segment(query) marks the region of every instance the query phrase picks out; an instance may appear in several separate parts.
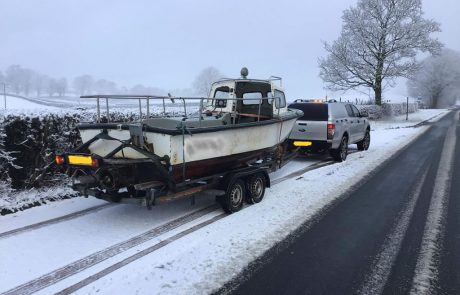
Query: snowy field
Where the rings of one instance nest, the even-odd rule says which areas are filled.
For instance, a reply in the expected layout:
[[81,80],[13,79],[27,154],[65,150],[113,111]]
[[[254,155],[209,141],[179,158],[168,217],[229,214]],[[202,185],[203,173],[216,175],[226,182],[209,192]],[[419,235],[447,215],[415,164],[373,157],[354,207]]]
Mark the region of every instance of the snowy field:
[[[5,233],[63,216],[105,204],[105,202],[91,198],[77,198],[55,202],[21,212],[0,217],[0,253],[9,253],[0,259],[0,293],[10,290],[14,293],[31,290],[43,294],[55,293],[65,289],[80,294],[202,294],[214,291],[233,278],[253,261],[300,226],[315,216],[354,185],[359,184],[377,167],[426,131],[427,126],[412,127],[427,120],[437,120],[449,112],[445,110],[423,110],[409,116],[410,121],[405,121],[405,116],[396,117],[386,121],[372,122],[371,147],[367,152],[352,152],[346,162],[333,164],[304,173],[298,173],[310,166],[329,161],[328,157],[301,157],[291,162],[281,170],[270,176],[275,184],[268,190],[262,203],[246,207],[235,215],[222,215],[221,209],[215,207],[213,196],[203,196],[197,199],[197,204],[193,206],[186,200],[154,207],[151,212],[141,207],[126,205],[110,205],[98,210],[60,221],[10,234]],[[197,214],[198,210],[205,210],[194,218],[174,225],[170,223],[188,214]],[[129,246],[123,243],[130,239]]]
[[[7,109],[4,108],[4,99],[2,94],[0,97],[0,116],[25,114],[23,115],[39,115],[45,113],[77,113],[83,110],[88,110],[95,111],[97,106],[96,99],[85,99],[78,97],[56,97],[22,98],[14,96],[7,96]],[[132,112],[139,113],[139,100],[121,100],[109,99],[109,111],[115,111]],[[183,112],[183,105],[181,100],[176,100],[173,104],[168,98],[165,102],[166,112]],[[163,104],[162,100],[150,100],[150,113],[161,113],[163,110]],[[106,111],[106,103],[105,99],[100,99],[100,106],[101,114],[104,115]],[[146,109],[146,104],[145,100],[141,102],[142,110],[145,115]],[[197,109],[198,103],[195,103],[187,112],[193,111]]]

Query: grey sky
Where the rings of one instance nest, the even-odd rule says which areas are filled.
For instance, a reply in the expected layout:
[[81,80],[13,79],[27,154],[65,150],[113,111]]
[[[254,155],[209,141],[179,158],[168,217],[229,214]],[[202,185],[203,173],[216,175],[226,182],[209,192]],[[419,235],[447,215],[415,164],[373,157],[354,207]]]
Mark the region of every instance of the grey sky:
[[[344,9],[355,4],[357,0],[253,1],[242,0],[228,1],[197,0],[193,1],[113,1],[95,1],[89,0],[67,1],[54,0],[28,1],[2,0],[0,8],[0,70],[4,71],[9,64],[19,64],[55,77],[63,76],[70,79],[80,74],[90,74],[97,78],[105,78],[130,87],[137,83],[166,89],[185,88],[190,87],[194,78],[202,68],[212,65],[228,76],[238,76],[240,67],[247,66],[251,77],[263,78],[272,75],[283,76],[288,96],[292,98],[324,96],[323,84],[318,76],[317,58],[324,55],[321,40],[332,41],[338,36],[341,28],[341,16]],[[460,19],[457,14],[460,9],[460,2],[456,0],[424,0],[424,9],[427,17],[432,18],[441,23],[443,31],[438,37],[449,48],[460,50]],[[405,91],[404,84],[389,92],[403,95]]]

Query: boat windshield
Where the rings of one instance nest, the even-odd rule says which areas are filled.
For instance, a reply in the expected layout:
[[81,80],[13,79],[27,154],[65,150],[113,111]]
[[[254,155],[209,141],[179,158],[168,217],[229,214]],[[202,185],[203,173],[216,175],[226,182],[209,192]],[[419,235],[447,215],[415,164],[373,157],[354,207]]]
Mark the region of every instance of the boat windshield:
[[[223,87],[218,87],[214,92],[213,98],[216,98],[214,99],[209,99],[207,105],[209,106],[213,106],[221,108],[225,108],[227,105],[227,101],[226,99],[232,98],[232,90],[227,86],[221,86]],[[215,99],[215,103],[214,105],[214,101]]]

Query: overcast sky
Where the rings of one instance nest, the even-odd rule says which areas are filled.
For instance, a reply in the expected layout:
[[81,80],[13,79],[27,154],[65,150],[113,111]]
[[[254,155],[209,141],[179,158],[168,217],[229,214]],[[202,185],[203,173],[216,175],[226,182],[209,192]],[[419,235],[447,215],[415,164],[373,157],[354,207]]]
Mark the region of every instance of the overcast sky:
[[[289,98],[322,97],[326,94],[318,74],[317,58],[324,55],[321,41],[332,41],[337,38],[341,29],[341,16],[343,10],[355,4],[357,0],[318,0],[280,1],[267,0],[257,1],[240,0],[226,1],[196,0],[192,1],[158,0],[104,1],[82,0],[70,1],[52,0],[28,1],[2,0],[0,6],[0,71],[4,71],[10,64],[19,64],[51,76],[72,78],[82,74],[89,74],[97,78],[104,78],[129,87],[139,83],[162,88],[167,90],[190,87],[197,73],[206,66],[215,66],[228,77],[237,77],[242,66],[249,67],[250,77],[265,78],[271,75],[281,76]],[[440,22],[443,32],[437,36],[449,48],[460,50],[460,0],[423,0],[425,15]],[[393,95],[405,95],[405,86],[400,84],[397,88],[389,91]]]

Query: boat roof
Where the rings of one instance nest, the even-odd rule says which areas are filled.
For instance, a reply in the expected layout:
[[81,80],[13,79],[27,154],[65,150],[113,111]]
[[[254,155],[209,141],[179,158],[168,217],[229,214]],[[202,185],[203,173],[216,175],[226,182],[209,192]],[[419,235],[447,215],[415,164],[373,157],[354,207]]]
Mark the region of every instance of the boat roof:
[[262,83],[266,83],[275,84],[272,82],[276,81],[280,81],[280,85],[275,85],[276,87],[281,88],[282,88],[282,77],[272,76],[270,78],[266,79],[252,79],[246,78],[223,78],[216,81],[212,83],[212,85],[221,83],[232,82],[237,82],[235,83],[242,82],[249,82]]

